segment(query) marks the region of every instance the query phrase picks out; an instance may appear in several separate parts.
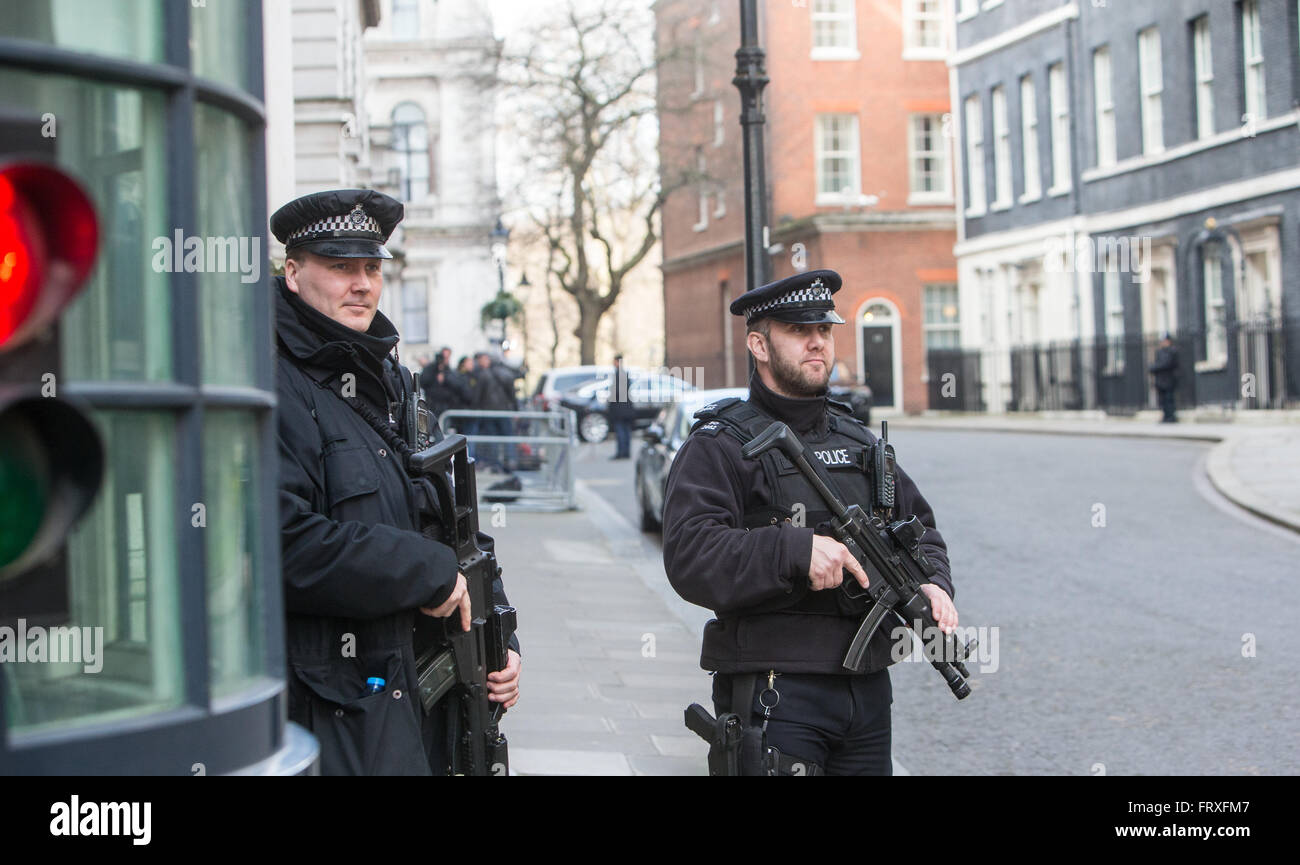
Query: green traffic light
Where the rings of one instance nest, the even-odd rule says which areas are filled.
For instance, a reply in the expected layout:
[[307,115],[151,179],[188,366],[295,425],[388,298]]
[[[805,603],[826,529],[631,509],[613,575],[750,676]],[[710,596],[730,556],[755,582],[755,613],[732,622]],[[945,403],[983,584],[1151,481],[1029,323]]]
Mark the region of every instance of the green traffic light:
[[43,450],[27,425],[10,417],[0,418],[0,571],[16,561],[31,547],[39,532],[49,506],[50,488]]

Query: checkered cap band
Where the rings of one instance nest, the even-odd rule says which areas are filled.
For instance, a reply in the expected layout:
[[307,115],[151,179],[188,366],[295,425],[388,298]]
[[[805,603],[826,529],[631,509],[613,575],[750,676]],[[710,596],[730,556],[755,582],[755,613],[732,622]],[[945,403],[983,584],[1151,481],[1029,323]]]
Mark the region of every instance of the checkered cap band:
[[378,222],[358,205],[346,214],[330,216],[308,224],[292,232],[286,240],[286,244],[296,240],[317,235],[336,236],[340,232],[347,232],[354,236],[365,233],[373,234],[375,239],[383,242],[384,238]]
[[829,288],[823,284],[820,278],[811,285],[794,290],[778,297],[753,306],[746,311],[746,319],[750,320],[775,308],[789,306],[802,306],[809,303],[824,302],[833,308],[832,294]]

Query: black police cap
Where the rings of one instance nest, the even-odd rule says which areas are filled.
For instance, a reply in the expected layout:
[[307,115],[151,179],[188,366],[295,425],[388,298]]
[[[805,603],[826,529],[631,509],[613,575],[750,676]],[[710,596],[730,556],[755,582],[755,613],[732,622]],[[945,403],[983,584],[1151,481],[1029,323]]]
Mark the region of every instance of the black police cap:
[[748,324],[765,317],[790,323],[818,324],[823,323],[841,324],[845,322],[835,311],[832,295],[841,288],[842,280],[838,273],[826,268],[797,274],[754,289],[735,299],[730,305],[730,312],[735,315],[745,315]]
[[269,220],[272,232],[288,251],[301,248],[323,256],[349,258],[393,258],[384,245],[404,214],[402,202],[375,190],[345,189],[313,193],[290,201],[275,212]]

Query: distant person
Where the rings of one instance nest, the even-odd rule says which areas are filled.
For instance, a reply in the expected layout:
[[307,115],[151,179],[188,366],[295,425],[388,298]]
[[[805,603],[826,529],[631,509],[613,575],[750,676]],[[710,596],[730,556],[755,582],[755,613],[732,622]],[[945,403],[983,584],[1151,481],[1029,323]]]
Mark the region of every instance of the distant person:
[[[475,366],[473,374],[473,409],[481,411],[516,411],[516,401],[509,373],[501,371],[487,352],[480,352],[475,355]],[[478,418],[477,434],[487,436],[510,435],[510,425],[508,419],[499,417]],[[505,448],[499,443],[485,443],[480,450],[486,462],[491,459],[504,464]]]
[[630,399],[627,373],[622,364],[622,354],[615,356],[607,409],[607,414],[616,436],[616,453],[610,458],[616,460],[630,458],[630,445],[631,429],[635,416],[635,409]]
[[1153,363],[1148,369],[1154,378],[1154,384],[1158,392],[1163,415],[1161,423],[1173,423],[1178,421],[1175,412],[1175,397],[1178,380],[1178,353],[1170,334],[1166,333],[1162,339]]

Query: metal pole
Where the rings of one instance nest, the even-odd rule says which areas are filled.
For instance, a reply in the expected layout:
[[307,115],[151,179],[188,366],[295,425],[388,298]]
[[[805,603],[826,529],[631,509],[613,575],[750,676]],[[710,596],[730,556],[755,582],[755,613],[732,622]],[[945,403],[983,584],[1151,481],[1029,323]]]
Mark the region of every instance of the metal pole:
[[767,252],[767,194],[765,173],[764,136],[765,119],[762,108],[762,91],[769,81],[764,69],[765,55],[758,38],[758,13],[756,0],[740,0],[742,43],[736,54],[736,73],[732,83],[740,90],[744,151],[745,235],[746,263],[746,291],[770,282],[771,267]]

